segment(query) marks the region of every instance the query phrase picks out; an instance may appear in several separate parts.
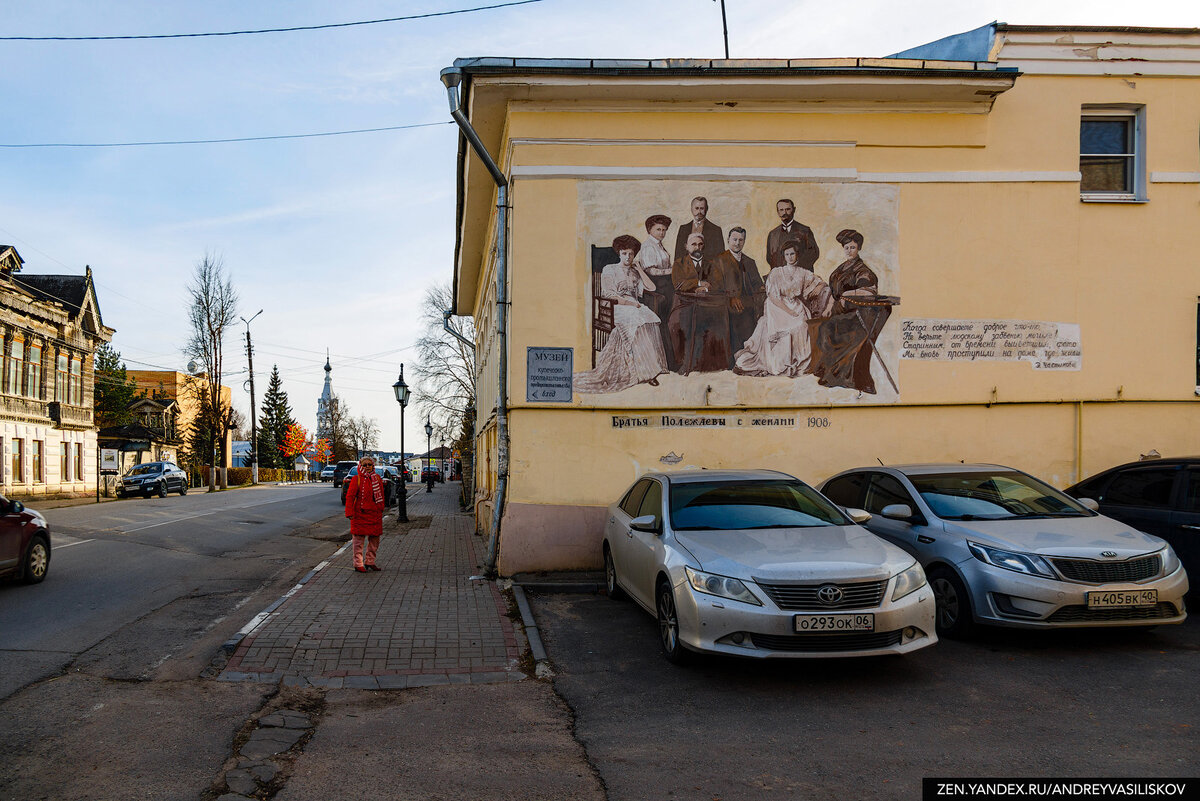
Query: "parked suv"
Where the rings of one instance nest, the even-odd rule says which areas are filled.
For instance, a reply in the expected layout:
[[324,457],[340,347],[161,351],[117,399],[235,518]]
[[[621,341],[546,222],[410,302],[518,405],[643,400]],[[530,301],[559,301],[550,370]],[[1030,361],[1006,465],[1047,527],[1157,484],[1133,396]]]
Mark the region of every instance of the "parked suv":
[[1101,513],[1170,543],[1190,576],[1200,576],[1200,457],[1155,459],[1125,464],[1110,469],[1066,489],[1067,494],[1080,499],[1088,498],[1097,502]]
[[177,492],[181,495],[186,495],[188,488],[187,474],[172,462],[151,462],[138,465],[133,468],[121,478],[116,491],[117,496],[122,498],[131,495],[140,494],[146,497],[156,494],[165,498],[168,492]]
[[339,461],[336,466],[333,473],[333,487],[341,487],[343,481],[351,469],[357,465],[357,461]]
[[40,513],[24,507],[21,501],[6,499],[0,495],[0,577],[15,577],[27,583],[39,583],[46,577],[51,554],[48,525]]

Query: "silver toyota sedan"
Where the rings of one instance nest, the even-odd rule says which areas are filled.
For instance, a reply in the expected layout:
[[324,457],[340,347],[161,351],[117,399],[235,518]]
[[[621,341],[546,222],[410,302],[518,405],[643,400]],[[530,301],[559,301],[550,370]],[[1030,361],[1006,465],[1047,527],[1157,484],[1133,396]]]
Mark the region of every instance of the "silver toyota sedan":
[[684,663],[692,652],[710,652],[756,658],[808,658],[904,654],[935,643],[934,600],[920,565],[909,554],[871,534],[852,519],[869,517],[859,510],[843,511],[796,478],[778,471],[690,471],[645,474],[609,510],[602,547],[610,597],[628,596],[658,619],[662,651],[671,662]]
[[976,623],[1025,628],[1144,626],[1184,622],[1186,615],[1183,599],[1189,580],[1172,548],[1164,541],[1094,512],[1094,502],[1078,501],[1023,472],[1001,466],[955,463],[860,468],[837,474],[822,484],[822,492],[838,505],[864,508],[872,514],[865,527],[915,556],[925,569],[937,600],[937,632],[949,636],[965,635]]

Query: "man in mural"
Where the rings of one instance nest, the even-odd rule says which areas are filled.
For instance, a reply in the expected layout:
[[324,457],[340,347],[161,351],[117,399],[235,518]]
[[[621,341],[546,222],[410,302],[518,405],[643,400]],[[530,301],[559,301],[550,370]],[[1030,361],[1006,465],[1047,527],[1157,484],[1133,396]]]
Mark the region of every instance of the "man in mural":
[[732,353],[729,324],[730,302],[735,288],[719,259],[705,258],[705,236],[692,232],[685,241],[686,255],[672,263],[672,278],[675,292],[669,323],[672,345],[681,376],[694,372],[712,372],[728,369]]
[[800,242],[799,267],[812,271],[820,253],[812,231],[809,227],[794,219],[796,208],[792,199],[785,198],[777,201],[776,207],[781,223],[770,231],[767,238],[767,262],[771,269],[784,265],[783,250],[784,244],[790,241]]
[[[809,321],[812,355],[807,372],[817,376],[821,385],[831,387],[845,387],[872,394],[877,391],[870,372],[872,355],[878,355],[874,345],[898,298],[879,295],[878,276],[859,258],[864,238],[857,230],[844,229],[837,236],[837,242],[842,245],[847,259],[830,274],[829,286],[834,303],[829,316]],[[890,382],[892,378],[880,360],[880,366]]]
[[765,299],[765,287],[755,261],[743,252],[747,232],[741,227],[733,227],[728,234],[728,249],[718,257],[721,268],[732,284],[732,294],[729,301],[730,309],[729,321],[731,350],[730,369],[734,367],[732,355],[736,350],[742,348],[753,333],[758,320],[763,314]]
[[703,236],[705,243],[704,255],[708,258],[714,258],[722,252],[722,245],[724,241],[722,228],[706,218],[709,208],[707,198],[699,196],[692,199],[691,204],[691,220],[681,224],[677,233],[674,257],[676,261],[686,256],[688,252],[687,245],[689,236],[693,234],[699,234]]

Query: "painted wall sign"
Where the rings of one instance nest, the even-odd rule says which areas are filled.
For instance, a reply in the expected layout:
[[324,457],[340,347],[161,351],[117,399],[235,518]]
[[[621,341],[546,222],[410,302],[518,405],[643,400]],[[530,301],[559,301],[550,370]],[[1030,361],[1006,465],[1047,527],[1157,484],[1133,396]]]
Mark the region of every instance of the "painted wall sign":
[[558,347],[527,347],[526,402],[571,402],[573,385],[573,349]]
[[750,414],[746,415],[730,414],[678,413],[669,414],[654,413],[638,415],[611,415],[612,428],[621,430],[646,428],[665,429],[690,429],[694,428],[725,429],[742,428],[763,429],[830,428],[830,417],[781,413],[777,414]]
[[584,401],[646,408],[692,406],[696,387],[711,393],[710,401],[725,406],[898,401],[899,328],[892,312],[899,304],[898,192],[895,187],[878,185],[654,181],[580,181],[578,228],[586,282],[588,351],[574,376],[574,388]]
[[1028,361],[1037,370],[1081,370],[1080,326],[1076,324],[1038,321],[1008,320],[904,319],[902,323],[902,358],[918,360],[971,361]]

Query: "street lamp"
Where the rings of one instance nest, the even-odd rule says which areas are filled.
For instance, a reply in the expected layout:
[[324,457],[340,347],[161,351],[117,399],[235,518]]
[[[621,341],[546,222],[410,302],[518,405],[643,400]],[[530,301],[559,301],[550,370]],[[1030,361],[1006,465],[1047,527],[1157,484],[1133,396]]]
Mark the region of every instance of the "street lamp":
[[397,505],[398,503],[397,518],[398,522],[404,523],[408,522],[406,503],[407,497],[407,482],[405,475],[404,414],[410,395],[410,390],[403,377],[403,364],[401,364],[398,381],[393,384],[394,393],[401,410],[400,422],[401,466],[400,484]]
[[427,482],[427,493],[431,493],[434,480],[431,461],[431,437],[433,430],[430,419],[427,415],[427,422],[424,428],[427,435],[427,455],[426,459],[427,465],[430,468],[427,473],[428,478]]
[[445,441],[443,436],[440,440],[439,457],[441,461],[440,474],[445,479]]

